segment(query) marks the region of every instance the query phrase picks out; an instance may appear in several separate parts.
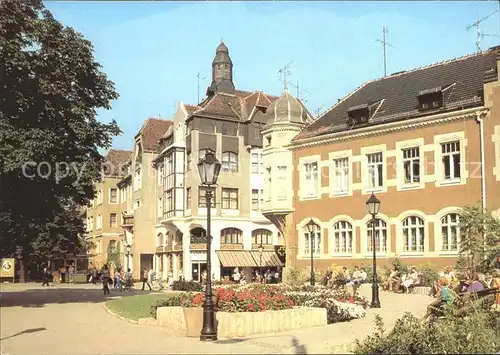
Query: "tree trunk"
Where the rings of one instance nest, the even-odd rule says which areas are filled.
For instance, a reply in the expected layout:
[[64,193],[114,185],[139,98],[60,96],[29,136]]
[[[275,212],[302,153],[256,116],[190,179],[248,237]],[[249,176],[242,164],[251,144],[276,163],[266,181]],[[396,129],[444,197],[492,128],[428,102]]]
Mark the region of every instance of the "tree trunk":
[[19,260],[19,266],[20,278],[19,282],[22,283],[26,283],[25,274],[24,262],[24,258],[21,254],[21,256]]

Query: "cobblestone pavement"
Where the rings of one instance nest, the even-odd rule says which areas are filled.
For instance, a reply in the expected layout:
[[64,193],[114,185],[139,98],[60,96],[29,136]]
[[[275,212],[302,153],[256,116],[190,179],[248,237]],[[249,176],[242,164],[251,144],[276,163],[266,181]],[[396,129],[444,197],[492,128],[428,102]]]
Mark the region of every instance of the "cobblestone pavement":
[[[350,352],[354,339],[368,335],[372,329],[374,316],[377,312],[382,316],[387,327],[393,326],[394,322],[407,310],[420,316],[431,299],[427,296],[381,293],[382,308],[368,311],[367,317],[349,322],[299,330],[254,336],[243,339],[221,339],[214,343],[200,343],[199,339],[180,337],[162,327],[132,324],[107,313],[103,307],[104,296],[98,285],[60,285],[42,288],[39,284],[17,285],[1,284],[0,337],[2,355],[55,354],[221,354],[303,354],[321,353],[325,354]],[[118,297],[142,293],[138,291],[127,293],[119,293]],[[369,289],[363,289],[362,295],[369,297]],[[111,297],[118,296],[112,293]]]

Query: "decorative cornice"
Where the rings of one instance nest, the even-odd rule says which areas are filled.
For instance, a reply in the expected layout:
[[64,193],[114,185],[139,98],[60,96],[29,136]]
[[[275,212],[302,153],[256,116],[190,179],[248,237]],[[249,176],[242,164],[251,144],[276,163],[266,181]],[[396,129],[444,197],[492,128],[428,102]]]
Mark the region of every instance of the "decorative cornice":
[[288,124],[279,124],[267,126],[263,129],[262,129],[261,133],[264,134],[268,133],[271,131],[276,131],[280,132],[285,131],[296,131],[300,132],[304,126],[304,125],[295,124],[291,123],[286,123]]
[[329,134],[319,138],[315,137],[306,138],[295,142],[288,146],[288,149],[295,150],[333,143],[338,141],[342,141],[385,134],[395,132],[410,130],[422,127],[445,123],[463,119],[476,119],[477,113],[482,114],[489,112],[489,109],[484,107],[475,107],[469,109],[427,116],[411,119],[372,126],[364,127],[354,131],[345,131]]

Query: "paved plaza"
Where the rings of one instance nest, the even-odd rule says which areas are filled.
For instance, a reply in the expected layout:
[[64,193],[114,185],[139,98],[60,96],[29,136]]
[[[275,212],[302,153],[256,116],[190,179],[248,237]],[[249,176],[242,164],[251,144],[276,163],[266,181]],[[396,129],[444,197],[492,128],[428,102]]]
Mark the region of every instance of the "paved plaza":
[[[391,327],[397,319],[407,310],[420,316],[431,299],[427,296],[386,293],[381,293],[382,309],[368,310],[368,314],[365,318],[326,326],[249,337],[242,339],[221,339],[214,343],[200,343],[199,339],[180,337],[163,327],[128,323],[106,312],[102,303],[111,297],[123,297],[144,292],[138,291],[112,294],[105,298],[98,285],[59,285],[42,288],[39,284],[1,284],[1,308],[0,312],[1,332],[1,355],[56,354],[211,354],[221,353],[230,354],[248,353],[257,354],[263,353],[282,354],[345,353],[350,351],[354,340],[368,335],[372,330],[374,316],[377,312],[382,316],[387,327]],[[363,288],[360,293],[369,298],[370,292],[369,288]]]

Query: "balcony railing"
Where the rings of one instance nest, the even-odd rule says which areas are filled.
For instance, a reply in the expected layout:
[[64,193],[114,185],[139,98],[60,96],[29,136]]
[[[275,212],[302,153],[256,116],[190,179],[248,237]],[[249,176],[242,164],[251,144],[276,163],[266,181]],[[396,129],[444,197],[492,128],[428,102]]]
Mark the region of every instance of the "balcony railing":
[[123,221],[122,226],[126,227],[127,226],[133,226],[134,224],[134,216],[123,216]]
[[[269,251],[274,250],[274,245],[270,244],[262,244],[263,247],[265,251]],[[260,244],[252,244],[252,247],[251,247],[253,251],[258,251]]]
[[205,243],[193,243],[191,244],[190,245],[190,250],[206,250],[207,248],[207,244]]
[[171,252],[172,250],[172,246],[170,243],[169,245],[165,245],[164,247],[164,251],[167,252]]
[[183,249],[183,248],[182,244],[176,244],[178,245],[174,245],[173,248],[174,251],[182,251]]
[[156,252],[159,253],[163,252],[163,247],[161,246],[157,246],[156,248]]

